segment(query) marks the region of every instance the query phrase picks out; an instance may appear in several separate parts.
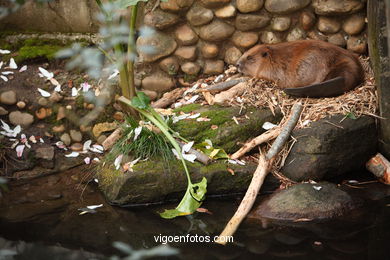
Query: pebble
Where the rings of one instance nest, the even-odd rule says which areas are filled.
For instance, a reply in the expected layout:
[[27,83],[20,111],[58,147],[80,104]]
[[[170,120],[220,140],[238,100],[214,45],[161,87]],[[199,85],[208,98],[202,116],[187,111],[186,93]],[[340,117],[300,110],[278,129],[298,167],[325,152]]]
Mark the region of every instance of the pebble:
[[60,133],[65,131],[65,127],[62,123],[61,125],[55,126],[52,127],[52,131],[56,133]]
[[35,116],[39,119],[43,119],[47,117],[48,115],[46,108],[43,107],[41,108],[35,112]]
[[57,116],[56,120],[58,121],[66,117],[66,111],[64,107],[62,106],[61,105],[58,109]]
[[83,149],[83,144],[79,143],[73,143],[70,148],[71,148],[72,151],[82,151]]
[[97,143],[99,144],[102,144],[107,138],[107,136],[103,134],[104,135],[100,135],[97,139]]
[[49,100],[43,97],[40,97],[38,100],[38,104],[41,106],[46,107],[47,106],[49,102],[47,101]]
[[74,142],[81,142],[82,140],[82,133],[80,131],[76,130],[72,130],[74,129],[70,130],[70,134],[71,138]]
[[26,103],[24,101],[20,101],[16,103],[16,106],[20,109],[24,109],[26,107]]
[[2,104],[11,105],[15,104],[17,101],[17,96],[15,92],[11,90],[10,91],[6,91],[0,94],[0,101]]
[[65,133],[61,135],[60,139],[64,144],[68,146],[69,145],[71,144],[71,138],[69,134],[67,133]]
[[9,113],[6,109],[1,106],[0,107],[0,116],[5,115],[7,115]]
[[124,118],[124,114],[125,113],[121,112],[118,111],[114,113],[113,118],[118,121],[122,121]]
[[19,111],[14,111],[9,114],[9,121],[14,125],[20,125],[24,128],[26,128],[31,125],[34,121],[34,116],[28,113],[23,113]]

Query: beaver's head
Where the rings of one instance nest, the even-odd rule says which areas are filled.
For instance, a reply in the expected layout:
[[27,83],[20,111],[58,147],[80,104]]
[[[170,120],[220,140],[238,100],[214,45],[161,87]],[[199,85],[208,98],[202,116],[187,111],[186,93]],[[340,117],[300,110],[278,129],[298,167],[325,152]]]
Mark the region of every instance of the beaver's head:
[[257,77],[260,69],[268,64],[270,59],[270,52],[271,50],[269,46],[265,45],[256,45],[243,54],[238,61],[236,65],[239,71],[246,75],[252,76],[253,77]]

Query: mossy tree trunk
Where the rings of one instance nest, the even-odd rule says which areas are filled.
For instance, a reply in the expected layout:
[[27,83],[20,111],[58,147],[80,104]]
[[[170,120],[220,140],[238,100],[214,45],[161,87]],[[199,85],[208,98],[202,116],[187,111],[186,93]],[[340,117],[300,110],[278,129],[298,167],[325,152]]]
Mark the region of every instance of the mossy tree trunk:
[[384,118],[380,120],[380,137],[379,144],[380,150],[386,157],[390,158],[390,69],[389,54],[390,46],[388,46],[386,31],[388,35],[390,31],[387,26],[386,9],[390,8],[390,0],[369,0],[367,8],[369,40],[369,51],[377,85],[379,101],[380,116]]

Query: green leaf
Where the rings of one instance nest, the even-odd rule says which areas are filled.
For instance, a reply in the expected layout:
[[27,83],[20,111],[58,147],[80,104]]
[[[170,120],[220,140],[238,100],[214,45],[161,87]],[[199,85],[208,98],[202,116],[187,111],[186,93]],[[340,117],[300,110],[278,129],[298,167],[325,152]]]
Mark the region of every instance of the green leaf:
[[132,99],[130,104],[136,108],[146,110],[150,108],[150,99],[145,93],[141,92],[137,92],[137,96]]
[[196,209],[200,207],[205,197],[207,190],[207,179],[203,177],[202,181],[188,186],[185,194],[179,205],[175,209],[167,210],[159,214],[161,217],[167,219],[171,219],[176,217],[181,216],[189,215],[196,211]]
[[117,0],[118,4],[118,5],[122,10],[122,8],[124,9],[129,7],[130,6],[134,6],[138,4],[138,2],[146,2],[149,0]]
[[205,141],[195,146],[195,148],[199,149],[200,150],[205,154],[211,158],[214,159],[228,159],[228,155],[224,150],[219,148],[219,149],[213,147],[210,140],[205,140]]
[[348,112],[346,115],[346,117],[351,119],[356,120],[357,118],[353,112]]

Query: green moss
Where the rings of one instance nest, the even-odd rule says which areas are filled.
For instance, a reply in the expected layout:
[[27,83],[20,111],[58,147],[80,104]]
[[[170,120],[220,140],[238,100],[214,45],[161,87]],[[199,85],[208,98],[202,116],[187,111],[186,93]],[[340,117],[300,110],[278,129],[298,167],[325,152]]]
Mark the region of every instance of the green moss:
[[20,48],[18,52],[18,56],[14,57],[17,62],[21,62],[27,60],[38,58],[47,58],[45,59],[50,60],[54,59],[55,55],[59,50],[63,48],[62,46],[48,45],[44,45],[40,46],[24,46]]
[[84,96],[82,95],[80,95],[76,97],[75,102],[76,108],[81,109],[85,108],[84,107]]
[[190,105],[186,105],[182,107],[174,109],[173,111],[176,113],[181,113],[179,112],[188,113],[194,111],[200,108],[202,106],[199,104],[188,104]]

